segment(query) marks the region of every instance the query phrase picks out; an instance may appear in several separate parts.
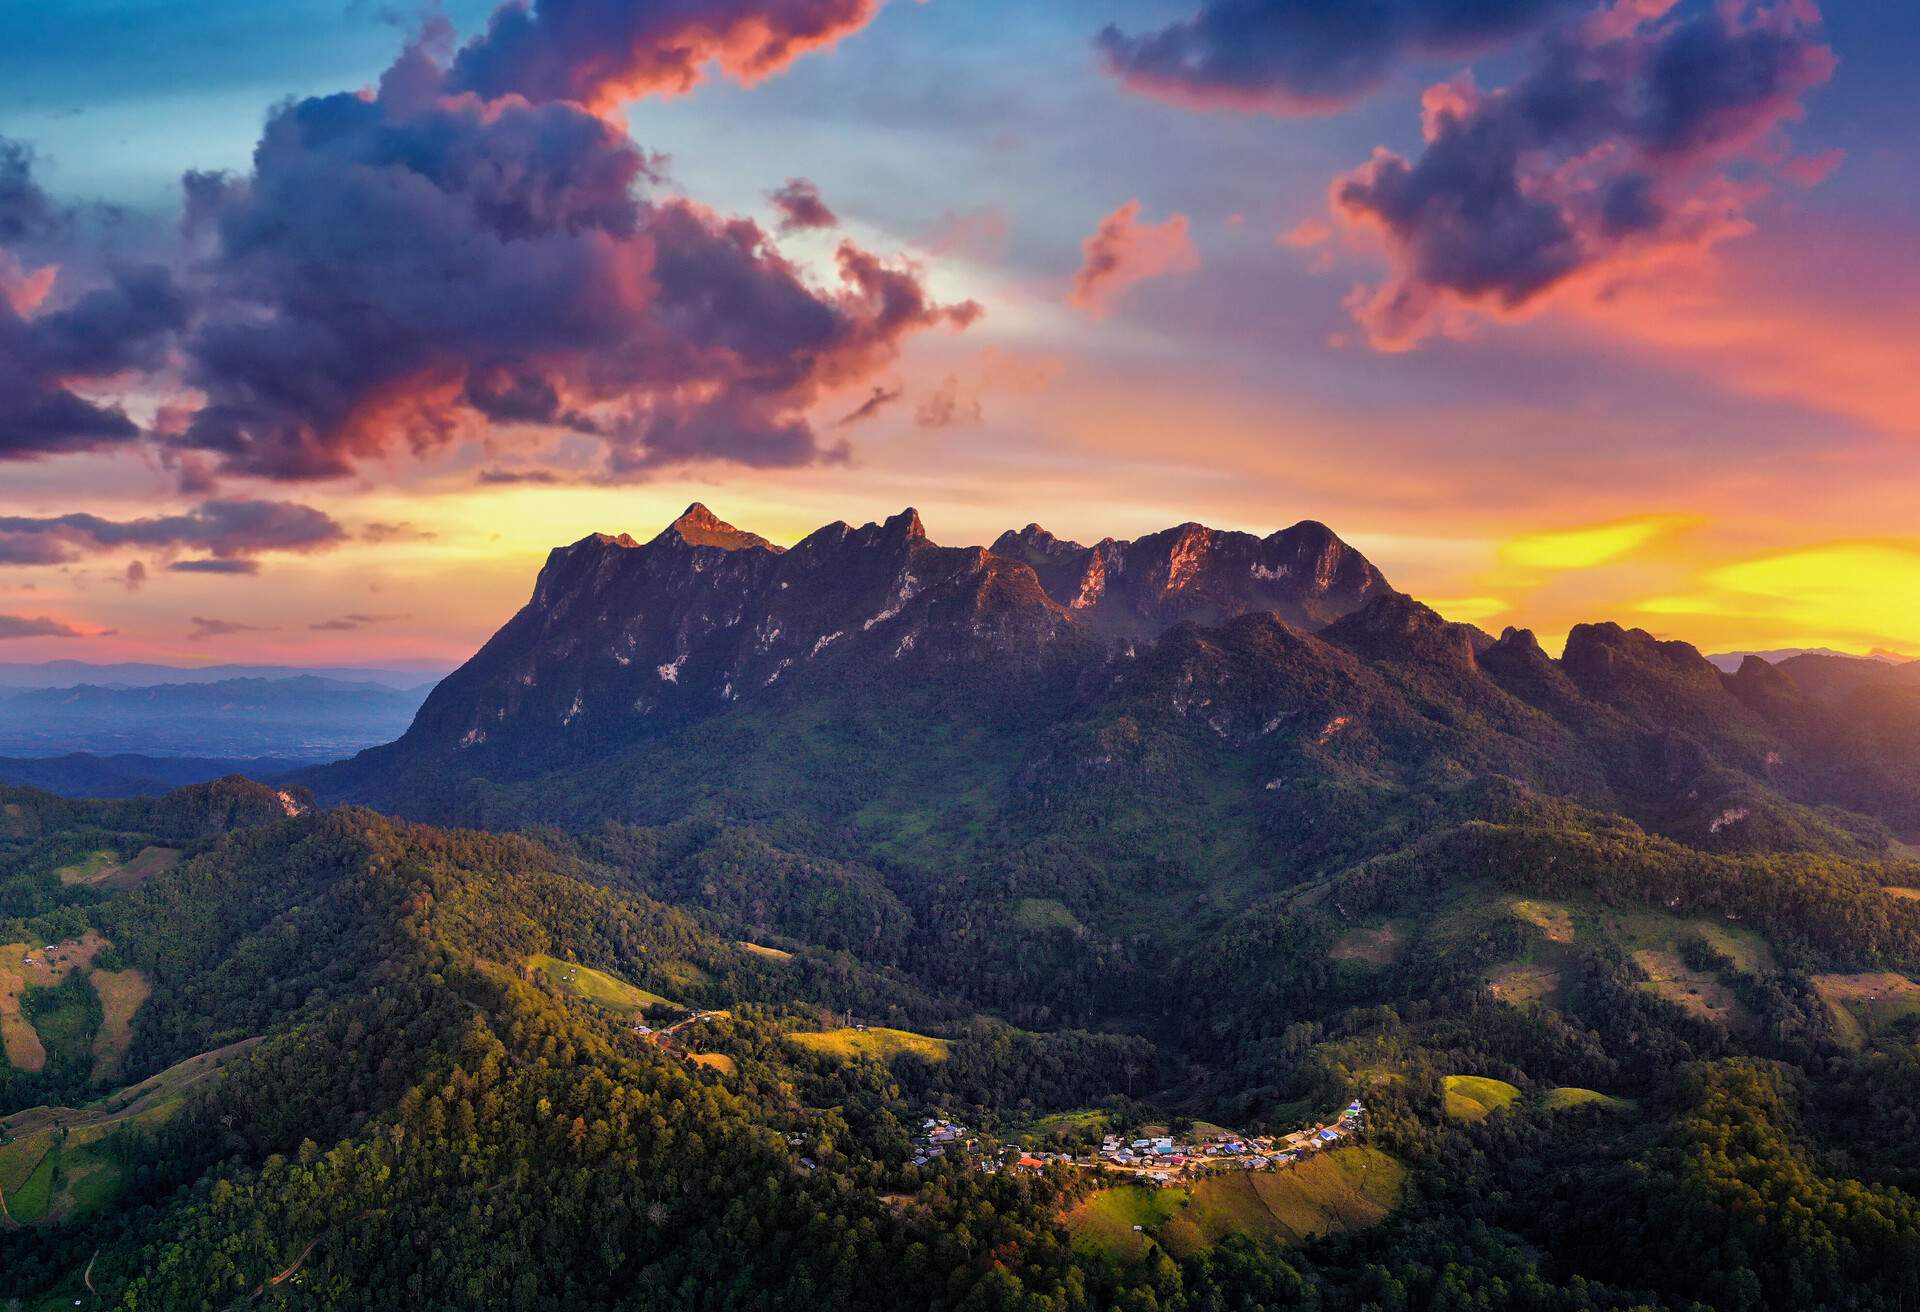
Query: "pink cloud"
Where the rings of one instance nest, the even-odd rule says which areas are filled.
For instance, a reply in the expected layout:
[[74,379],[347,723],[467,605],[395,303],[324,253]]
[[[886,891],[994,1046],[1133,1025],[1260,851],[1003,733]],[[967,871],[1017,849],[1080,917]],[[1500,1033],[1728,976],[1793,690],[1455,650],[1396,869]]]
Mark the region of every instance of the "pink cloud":
[[1137,200],[1127,202],[1101,222],[1096,232],[1083,243],[1084,262],[1075,277],[1069,303],[1097,317],[1109,313],[1116,298],[1130,287],[1149,280],[1191,272],[1201,267],[1200,257],[1191,239],[1188,216],[1177,212],[1161,224],[1141,223],[1142,203]]

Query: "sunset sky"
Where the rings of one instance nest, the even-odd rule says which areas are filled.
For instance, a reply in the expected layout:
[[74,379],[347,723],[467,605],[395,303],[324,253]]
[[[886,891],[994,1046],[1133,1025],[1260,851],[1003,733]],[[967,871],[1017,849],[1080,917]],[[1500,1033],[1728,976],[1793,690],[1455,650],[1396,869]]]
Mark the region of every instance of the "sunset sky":
[[547,549],[597,530],[649,537],[693,499],[777,542],[916,505],[936,541],[979,544],[1030,521],[1086,542],[1193,521],[1261,533],[1317,518],[1450,619],[1534,628],[1554,648],[1574,622],[1610,619],[1716,650],[1814,645],[1920,654],[1920,190],[1909,96],[1920,17],[1892,0],[1454,0],[1100,0],[539,0],[528,9],[462,0],[400,14],[375,0],[54,0],[0,9],[0,659],[457,663],[524,601]]

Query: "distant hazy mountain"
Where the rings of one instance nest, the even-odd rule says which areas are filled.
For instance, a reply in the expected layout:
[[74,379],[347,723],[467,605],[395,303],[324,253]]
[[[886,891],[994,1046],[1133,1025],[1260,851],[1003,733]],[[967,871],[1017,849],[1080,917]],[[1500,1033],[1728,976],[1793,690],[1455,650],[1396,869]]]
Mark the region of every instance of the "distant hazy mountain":
[[270,757],[227,759],[119,754],[101,757],[87,752],[50,757],[0,757],[0,784],[33,787],[65,797],[114,799],[159,796],[175,789],[240,773],[263,780],[316,762],[310,758],[278,758]]
[[1710,655],[1706,658],[1725,673],[1735,673],[1748,656],[1756,657],[1775,665],[1802,656],[1830,657],[1843,660],[1867,662],[1873,664],[1898,665],[1907,663],[1906,658],[1878,650],[1866,655],[1842,652],[1828,648],[1793,648],[1727,652]]
[[376,682],[354,682],[305,675],[279,679],[252,678],[128,687],[84,684],[72,687],[16,691],[0,698],[0,753],[35,756],[86,753],[235,758],[269,757],[327,761],[388,740],[405,731],[432,685],[423,683],[399,690]]
[[451,667],[430,663],[412,667],[326,667],[226,664],[206,666],[177,666],[149,663],[121,663],[99,664],[75,660],[55,660],[35,663],[0,662],[0,688],[62,688],[88,684],[113,687],[201,684],[238,679],[283,679],[310,675],[350,683],[371,683],[402,689],[433,682]]

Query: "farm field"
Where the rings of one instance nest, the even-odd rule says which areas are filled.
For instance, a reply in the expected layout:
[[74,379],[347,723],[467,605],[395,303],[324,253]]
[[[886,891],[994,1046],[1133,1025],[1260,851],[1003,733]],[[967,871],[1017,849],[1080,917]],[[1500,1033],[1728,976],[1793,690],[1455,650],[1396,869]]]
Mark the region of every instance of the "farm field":
[[1833,1015],[1837,1034],[1844,1043],[1856,1049],[1867,1045],[1887,1030],[1910,1017],[1920,1016],[1920,985],[1905,976],[1891,972],[1871,972],[1856,974],[1833,974],[1812,976],[1814,987]]
[[564,991],[583,1000],[617,1011],[637,1012],[653,1006],[677,1006],[671,1000],[633,985],[612,974],[543,954],[535,954],[528,959],[528,966]]
[[943,1061],[949,1056],[951,1044],[947,1040],[896,1029],[873,1027],[869,1028],[843,1028],[829,1031],[797,1032],[789,1036],[796,1042],[815,1051],[844,1059],[868,1055],[884,1061],[900,1053],[910,1052],[931,1061]]
[[1734,991],[1716,976],[1688,968],[1676,950],[1665,948],[1642,948],[1632,953],[1632,959],[1649,977],[1643,988],[1680,1006],[1692,1014],[1736,1030],[1750,1027],[1752,1020],[1740,1005]]
[[1233,1235],[1279,1244],[1296,1244],[1322,1235],[1377,1224],[1399,1203],[1406,1170],[1396,1158],[1372,1148],[1355,1146],[1312,1155],[1285,1169],[1257,1172],[1231,1172],[1207,1178],[1185,1189],[1124,1185],[1098,1190],[1069,1211],[1065,1220],[1076,1247],[1125,1261],[1144,1257],[1156,1243],[1177,1257],[1194,1257]]
[[132,1040],[132,1021],[152,992],[144,973],[136,969],[113,971],[95,969],[88,976],[102,1007],[102,1021],[93,1042],[94,1067],[93,1079],[96,1084],[110,1084],[120,1077],[125,1057]]
[[1490,1115],[1511,1105],[1519,1098],[1519,1090],[1508,1082],[1486,1077],[1451,1074],[1444,1079],[1444,1104],[1447,1115],[1458,1119],[1481,1122]]
[[742,940],[737,943],[741,948],[753,954],[776,960],[790,960],[794,953],[779,948]]
[[28,988],[50,988],[62,982],[73,970],[86,970],[109,943],[91,930],[80,939],[47,946],[36,946],[21,942],[0,945],[0,1051],[15,1068],[33,1073],[45,1069],[48,1043],[74,1042],[75,1018],[55,1013],[30,1020],[24,1007]]
[[93,853],[83,862],[63,868],[56,872],[62,883],[72,885],[84,885],[116,890],[136,887],[177,864],[183,854],[177,849],[148,845],[131,859],[121,863],[116,852],[101,850]]
[[156,1123],[171,1115],[194,1087],[215,1076],[226,1063],[251,1048],[258,1040],[245,1040],[186,1060],[140,1083],[79,1108],[37,1106],[0,1119],[0,1203],[15,1223],[27,1224],[85,1214],[109,1203],[120,1189],[120,1168],[104,1143],[115,1130],[127,1125]]

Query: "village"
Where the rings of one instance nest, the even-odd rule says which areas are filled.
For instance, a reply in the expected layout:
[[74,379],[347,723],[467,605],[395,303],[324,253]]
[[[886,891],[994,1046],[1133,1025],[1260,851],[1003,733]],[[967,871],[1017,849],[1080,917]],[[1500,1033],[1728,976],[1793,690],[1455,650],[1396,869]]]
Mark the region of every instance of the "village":
[[1041,1171],[1053,1166],[1065,1166],[1125,1177],[1133,1182],[1158,1186],[1178,1186],[1221,1171],[1282,1170],[1310,1154],[1331,1148],[1363,1132],[1365,1107],[1355,1099],[1329,1121],[1281,1135],[1243,1135],[1215,1127],[1183,1137],[1166,1134],[1128,1138],[1114,1134],[1104,1135],[1097,1150],[1082,1152],[1020,1151],[1004,1147],[956,1122],[935,1116],[926,1118],[913,1142],[915,1167],[925,1167],[950,1156],[976,1161],[985,1174],[1001,1170]]

